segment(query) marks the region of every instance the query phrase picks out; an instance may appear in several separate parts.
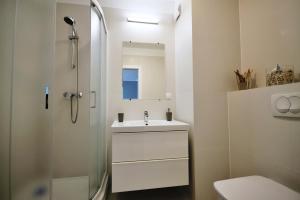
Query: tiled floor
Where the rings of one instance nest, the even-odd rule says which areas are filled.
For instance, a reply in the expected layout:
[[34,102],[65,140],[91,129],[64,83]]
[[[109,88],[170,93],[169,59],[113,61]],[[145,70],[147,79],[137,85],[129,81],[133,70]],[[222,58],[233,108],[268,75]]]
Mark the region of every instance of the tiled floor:
[[190,200],[192,199],[191,194],[190,188],[188,187],[176,187],[172,188],[167,188],[150,190],[140,191],[128,192],[112,194],[110,193],[108,196],[107,200]]

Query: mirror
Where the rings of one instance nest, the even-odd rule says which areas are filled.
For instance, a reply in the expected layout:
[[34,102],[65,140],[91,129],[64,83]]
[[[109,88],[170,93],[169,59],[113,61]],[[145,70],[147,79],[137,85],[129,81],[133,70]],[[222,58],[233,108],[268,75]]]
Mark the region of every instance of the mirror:
[[129,41],[131,42],[123,42],[123,50],[122,81],[122,95],[124,100],[151,99],[166,99],[166,78],[165,55],[165,45],[158,43],[139,43]]

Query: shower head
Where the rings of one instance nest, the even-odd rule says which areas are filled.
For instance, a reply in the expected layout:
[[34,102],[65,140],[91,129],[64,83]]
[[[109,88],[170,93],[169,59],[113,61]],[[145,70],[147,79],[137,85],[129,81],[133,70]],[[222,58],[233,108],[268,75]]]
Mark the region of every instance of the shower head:
[[64,19],[64,21],[68,24],[72,26],[74,26],[75,22],[75,19],[73,17],[65,16]]
[[69,16],[66,16],[65,15],[64,20],[68,25],[72,26],[72,33],[69,37],[70,40],[78,39],[79,38],[76,31],[75,26],[76,23],[74,18]]

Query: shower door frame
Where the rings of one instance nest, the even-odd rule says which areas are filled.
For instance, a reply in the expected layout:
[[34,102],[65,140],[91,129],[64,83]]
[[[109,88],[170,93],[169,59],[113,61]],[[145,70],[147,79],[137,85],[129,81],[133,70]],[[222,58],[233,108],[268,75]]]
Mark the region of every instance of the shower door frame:
[[[94,199],[95,197],[100,198],[100,199],[105,197],[105,195],[107,188],[108,181],[107,162],[107,149],[106,134],[106,130],[104,126],[104,129],[105,146],[103,147],[105,151],[104,154],[104,166],[105,166],[103,174],[101,174],[99,167],[99,162],[101,162],[99,158],[99,154],[98,153],[97,156],[98,160],[97,161],[98,170],[97,168],[97,178],[100,179],[98,183],[98,187],[95,193],[91,195],[90,194],[90,185],[89,188],[89,197],[90,199]],[[97,0],[92,0],[90,1],[91,5],[91,11],[92,12],[93,9],[94,11],[98,17],[102,27],[104,28],[105,40],[105,47],[107,47],[107,30],[106,22],[105,20],[103,11],[100,5]],[[101,98],[105,98],[105,112],[104,125],[105,127],[106,125],[106,104],[107,92],[105,88],[105,96],[101,96]],[[104,75],[106,78],[107,74],[106,72],[107,68],[107,57],[105,52],[105,73]],[[99,136],[100,136],[98,132],[97,139],[98,137],[97,148],[97,152],[99,153],[100,151]],[[102,69],[101,60],[100,63],[100,72],[103,73]],[[100,74],[100,82],[104,81],[102,80],[103,74]],[[92,90],[90,93],[96,95]],[[101,90],[101,94],[103,94],[102,87]],[[91,13],[91,17],[92,17],[92,13]],[[104,50],[106,51],[107,48]],[[103,50],[102,48],[100,51]],[[102,109],[101,112],[103,112]]]

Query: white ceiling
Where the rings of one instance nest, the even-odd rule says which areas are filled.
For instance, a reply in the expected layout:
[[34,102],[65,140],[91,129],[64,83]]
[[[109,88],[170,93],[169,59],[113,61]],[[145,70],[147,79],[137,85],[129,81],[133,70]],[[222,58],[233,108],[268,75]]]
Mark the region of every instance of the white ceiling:
[[104,7],[109,7],[123,9],[135,11],[150,13],[159,13],[172,14],[174,11],[175,4],[175,0],[99,0],[100,4]]

